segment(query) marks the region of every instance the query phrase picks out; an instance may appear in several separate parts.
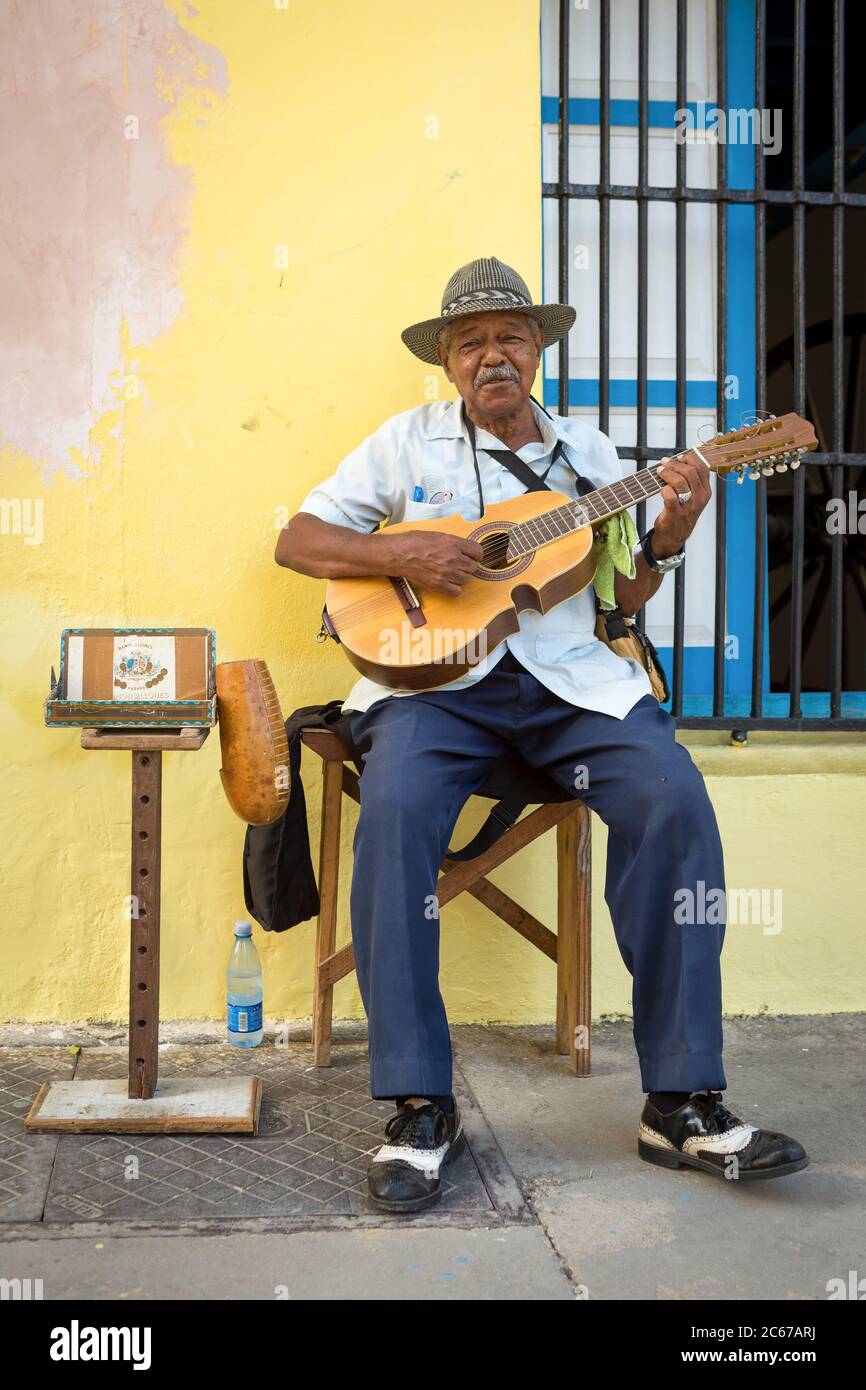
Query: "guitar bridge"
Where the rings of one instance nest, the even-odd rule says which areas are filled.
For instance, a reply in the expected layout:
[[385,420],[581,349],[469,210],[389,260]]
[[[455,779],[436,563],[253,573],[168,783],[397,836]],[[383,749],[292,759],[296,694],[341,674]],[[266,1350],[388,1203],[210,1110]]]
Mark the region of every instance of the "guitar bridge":
[[388,576],[389,581],[392,586],[411,625],[415,628],[426,625],[427,619],[418,597],[409,581],[405,578]]

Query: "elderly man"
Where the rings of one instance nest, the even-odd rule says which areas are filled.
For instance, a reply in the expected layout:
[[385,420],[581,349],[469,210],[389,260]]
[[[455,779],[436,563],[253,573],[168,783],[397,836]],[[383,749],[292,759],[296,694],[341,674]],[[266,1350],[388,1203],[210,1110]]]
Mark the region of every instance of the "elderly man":
[[[640,1157],[667,1167],[693,1166],[721,1176],[766,1179],[804,1168],[809,1158],[794,1139],[741,1122],[723,1106],[720,954],[725,926],[678,921],[674,895],[690,885],[724,889],[723,857],[717,826],[702,778],[674,736],[674,720],[659,706],[642,665],[616,655],[595,636],[595,602],[591,587],[545,614],[522,612],[518,632],[483,657],[466,675],[432,691],[400,692],[360,678],[343,704],[364,761],[351,897],[351,925],[359,986],[368,1019],[372,1095],[398,1105],[367,1175],[371,1200],[383,1211],[414,1213],[439,1199],[441,1170],[466,1143],[453,1095],[449,1030],[438,983],[439,932],[434,899],[438,871],[461,808],[507,745],[573,794],[576,766],[586,768],[579,794],[609,827],[606,895],[620,952],[633,978],[634,1036],[646,1098],[639,1126]],[[387,524],[461,514],[469,520],[526,488],[502,460],[515,455],[556,492],[578,496],[580,478],[600,487],[624,476],[610,439],[579,418],[551,416],[530,397],[544,347],[565,337],[576,315],[568,305],[534,304],[523,279],[495,258],[483,258],[459,269],[445,288],[440,315],[405,329],[402,339],[421,361],[440,364],[461,400],[425,404],[388,419],[307,496],[277,542],[276,562],[312,577],[403,576],[416,586],[458,597],[482,556],[480,545],[442,532],[421,530],[389,535]],[[635,559],[633,578],[617,573],[614,598],[626,614],[634,614],[683,558],[683,548],[710,496],[708,472],[699,461],[664,461],[663,509]]]

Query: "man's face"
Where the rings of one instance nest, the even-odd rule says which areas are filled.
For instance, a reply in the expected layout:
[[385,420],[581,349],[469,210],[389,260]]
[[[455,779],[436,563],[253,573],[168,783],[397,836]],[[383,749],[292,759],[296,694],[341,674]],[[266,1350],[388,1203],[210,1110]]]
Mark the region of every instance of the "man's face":
[[460,318],[455,322],[447,354],[441,342],[437,347],[439,358],[449,380],[455,384],[468,409],[489,416],[511,415],[520,410],[530,395],[540,360],[543,341],[543,329],[534,336],[527,316],[509,311],[492,311]]

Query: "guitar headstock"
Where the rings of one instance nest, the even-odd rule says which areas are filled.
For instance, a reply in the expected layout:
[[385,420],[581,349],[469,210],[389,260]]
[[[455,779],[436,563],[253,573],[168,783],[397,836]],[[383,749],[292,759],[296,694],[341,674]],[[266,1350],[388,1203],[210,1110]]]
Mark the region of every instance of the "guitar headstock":
[[814,450],[818,444],[813,425],[795,413],[761,420],[719,435],[694,450],[712,470],[723,475],[737,472],[737,483],[743,483],[746,471],[753,480],[800,467],[802,453]]

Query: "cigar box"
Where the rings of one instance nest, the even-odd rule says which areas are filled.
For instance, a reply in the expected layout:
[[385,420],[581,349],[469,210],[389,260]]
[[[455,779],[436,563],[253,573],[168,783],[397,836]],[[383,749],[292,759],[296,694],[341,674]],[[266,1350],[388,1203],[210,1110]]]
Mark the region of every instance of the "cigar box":
[[45,721],[48,726],[141,727],[203,727],[216,725],[215,631],[201,628],[65,629],[61,635],[60,676],[51,671],[51,690],[45,701]]

